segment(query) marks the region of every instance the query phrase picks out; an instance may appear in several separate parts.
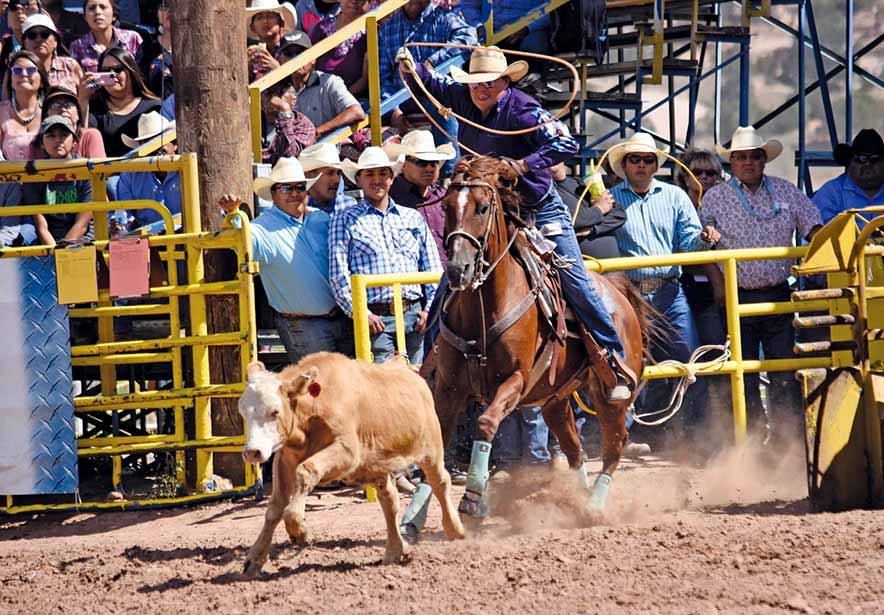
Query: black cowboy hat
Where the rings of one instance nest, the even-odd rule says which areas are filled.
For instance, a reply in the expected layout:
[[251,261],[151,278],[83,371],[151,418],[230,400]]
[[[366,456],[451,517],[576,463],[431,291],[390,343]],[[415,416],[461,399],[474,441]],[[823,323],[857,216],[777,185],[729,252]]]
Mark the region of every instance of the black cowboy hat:
[[851,145],[843,143],[837,145],[834,150],[833,157],[836,163],[840,166],[848,166],[855,154],[862,153],[876,155],[884,155],[884,141],[879,133],[873,129],[863,129],[858,132]]

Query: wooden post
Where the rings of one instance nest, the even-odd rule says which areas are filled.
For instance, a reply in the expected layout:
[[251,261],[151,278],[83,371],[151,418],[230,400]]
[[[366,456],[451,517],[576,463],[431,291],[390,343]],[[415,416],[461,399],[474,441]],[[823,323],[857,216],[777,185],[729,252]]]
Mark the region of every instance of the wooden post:
[[[222,194],[234,192],[250,203],[252,171],[248,106],[248,80],[246,50],[247,26],[244,0],[167,0],[171,7],[174,78],[179,152],[194,152],[198,155],[201,223],[204,230],[219,228],[222,217],[216,204]],[[235,296],[208,297],[207,304],[209,332],[235,331],[238,327],[238,302]],[[211,383],[238,383],[242,377],[238,350],[230,347],[210,348]],[[237,435],[242,433],[242,423],[234,399],[213,399],[212,404],[212,435]],[[205,281],[235,279],[236,258],[225,252],[206,255]],[[241,485],[244,469],[239,454],[215,454],[214,472]]]

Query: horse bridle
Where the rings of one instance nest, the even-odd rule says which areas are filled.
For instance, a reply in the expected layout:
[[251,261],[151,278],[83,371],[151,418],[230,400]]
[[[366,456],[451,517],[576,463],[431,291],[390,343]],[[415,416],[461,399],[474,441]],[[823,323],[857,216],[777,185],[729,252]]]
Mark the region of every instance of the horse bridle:
[[474,265],[474,272],[469,285],[474,290],[478,289],[487,279],[508,252],[514,241],[516,235],[514,232],[507,246],[493,263],[489,263],[485,258],[489,237],[492,230],[492,226],[497,220],[497,210],[501,205],[498,189],[487,181],[473,179],[469,181],[453,182],[449,185],[449,191],[485,187],[492,192],[491,207],[485,229],[481,237],[477,237],[465,230],[462,225],[446,235],[445,240],[446,251],[450,248],[450,242],[454,239],[460,237],[466,240],[477,249]]

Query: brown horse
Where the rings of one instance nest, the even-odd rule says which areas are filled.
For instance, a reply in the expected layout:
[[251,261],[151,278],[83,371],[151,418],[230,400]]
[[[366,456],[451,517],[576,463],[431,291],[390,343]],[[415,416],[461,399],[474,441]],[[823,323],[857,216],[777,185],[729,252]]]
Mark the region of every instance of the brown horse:
[[[467,487],[460,511],[470,516],[483,517],[489,512],[484,494],[490,445],[501,421],[519,405],[540,405],[546,423],[557,437],[572,469],[579,470],[586,489],[590,488],[583,469],[583,454],[568,396],[581,387],[598,415],[603,441],[603,469],[592,490],[588,509],[600,513],[604,508],[607,491],[627,438],[626,413],[631,400],[610,404],[595,374],[590,371],[585,346],[579,337],[568,337],[553,360],[549,352],[550,328],[540,316],[526,271],[514,254],[514,235],[517,231],[519,195],[511,190],[518,178],[508,165],[493,157],[480,157],[458,163],[444,203],[446,215],[447,278],[451,290],[440,315],[442,333],[428,350],[423,374],[431,381],[436,409],[447,443],[453,435],[458,417],[472,398],[488,405],[478,422]],[[652,310],[624,276],[604,277],[592,272],[590,276],[612,316],[625,351],[625,362],[636,374],[640,374]],[[552,379],[549,375],[550,364],[558,366]]]

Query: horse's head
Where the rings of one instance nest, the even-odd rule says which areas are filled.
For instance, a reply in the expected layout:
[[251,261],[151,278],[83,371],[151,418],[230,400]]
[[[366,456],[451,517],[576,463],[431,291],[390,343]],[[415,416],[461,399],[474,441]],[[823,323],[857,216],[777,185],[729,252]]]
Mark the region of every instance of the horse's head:
[[497,257],[507,237],[502,198],[517,205],[518,197],[511,189],[517,179],[516,173],[507,165],[498,159],[489,157],[479,157],[468,161],[463,159],[454,169],[455,174],[449,186],[449,191],[443,201],[446,219],[445,223],[448,283],[451,290],[463,290],[470,286],[477,287],[484,281],[483,274],[490,261]]

